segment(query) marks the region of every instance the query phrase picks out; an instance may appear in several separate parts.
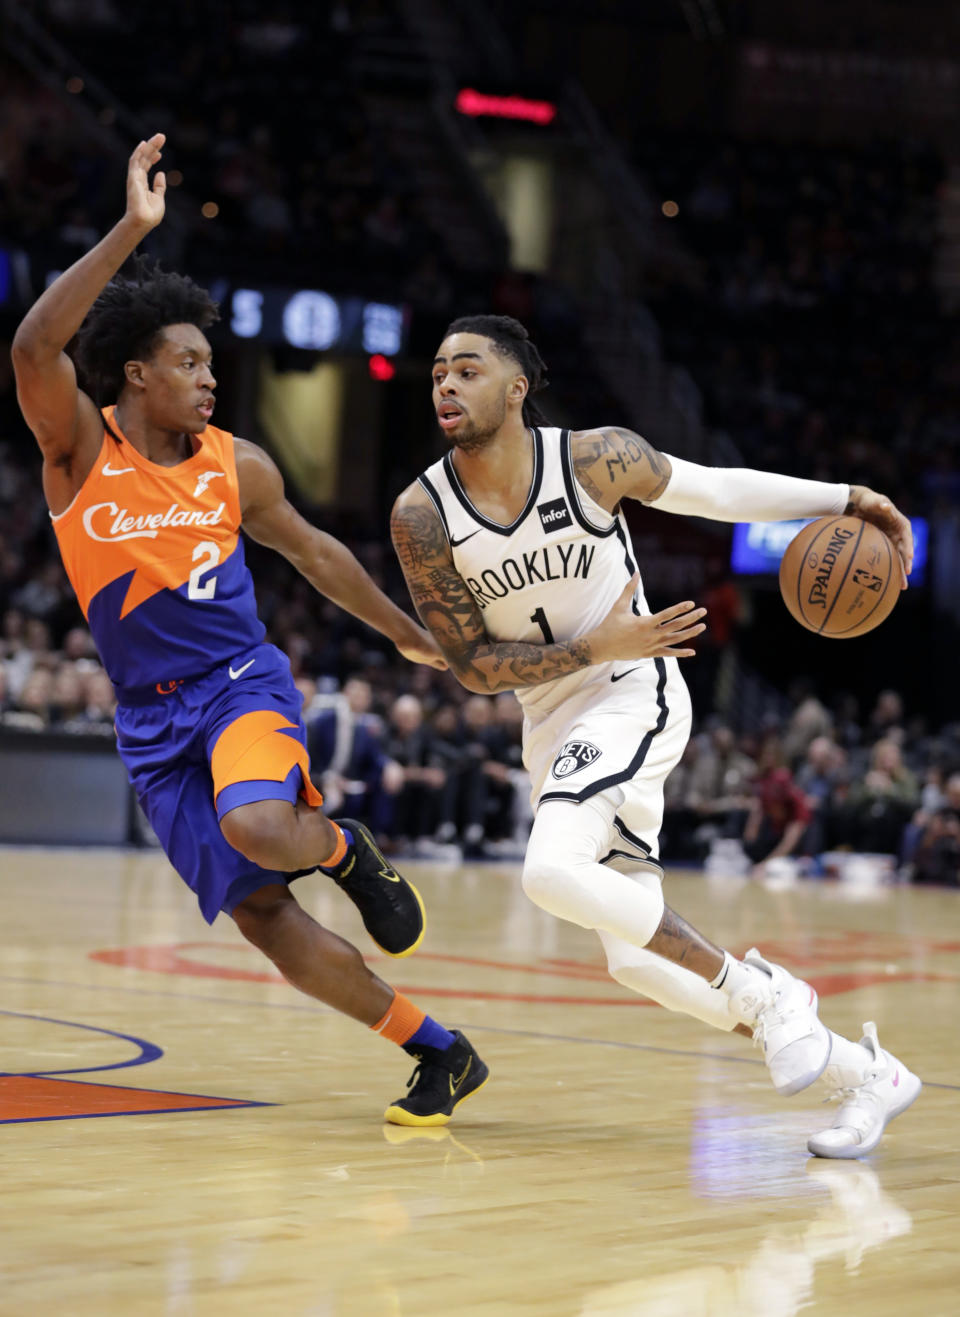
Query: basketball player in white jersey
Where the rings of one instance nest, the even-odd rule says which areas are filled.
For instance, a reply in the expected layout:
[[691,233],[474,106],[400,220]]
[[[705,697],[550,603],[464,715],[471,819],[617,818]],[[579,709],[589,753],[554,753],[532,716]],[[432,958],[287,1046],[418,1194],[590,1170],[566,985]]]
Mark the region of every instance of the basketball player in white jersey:
[[815,990],[751,949],[741,962],[709,941],[664,904],[657,840],[662,818],[664,780],[681,757],[691,726],[690,700],[677,661],[695,654],[688,644],[702,631],[704,610],[687,601],[650,615],[620,505],[628,497],[670,512],[730,521],[781,520],[847,512],[878,524],[894,541],[902,561],[904,588],[913,557],[910,524],[887,499],[864,487],[821,483],[748,470],[705,468],[661,453],[629,430],[606,427],[571,433],[542,425],[528,395],[543,386],[545,367],[523,326],[506,316],[471,316],[451,323],[433,364],[433,403],[451,450],[398,498],[392,518],[392,536],[415,606],[462,685],[484,695],[514,689],[524,709],[524,761],[531,776],[536,814],[524,863],[523,889],[542,909],[599,933],[612,977],[632,990],[722,1029],[751,1034],[761,1043],[774,1086],[781,1095],[797,1093],[821,1077],[845,1097],[833,1126],[810,1139],[809,1150],[825,1157],[860,1157],[876,1146],[888,1121],[905,1110],[920,1092],[921,1082],[879,1044],[871,1023],[859,1045],[833,1034],[818,1020]]

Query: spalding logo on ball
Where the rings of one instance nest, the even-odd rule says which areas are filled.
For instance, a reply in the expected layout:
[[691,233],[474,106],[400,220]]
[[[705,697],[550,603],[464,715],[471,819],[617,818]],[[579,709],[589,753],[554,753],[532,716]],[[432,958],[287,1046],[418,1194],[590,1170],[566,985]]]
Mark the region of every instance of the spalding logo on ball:
[[899,597],[900,561],[891,540],[879,528],[854,516],[831,516],[815,520],[801,530],[786,548],[779,571],[780,592],[791,615],[809,631],[832,638],[852,638],[875,629],[891,612]]

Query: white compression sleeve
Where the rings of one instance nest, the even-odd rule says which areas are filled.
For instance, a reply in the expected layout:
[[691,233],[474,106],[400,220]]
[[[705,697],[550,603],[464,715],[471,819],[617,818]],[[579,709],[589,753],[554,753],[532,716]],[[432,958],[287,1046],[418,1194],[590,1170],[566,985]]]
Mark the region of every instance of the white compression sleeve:
[[668,512],[730,522],[776,521],[843,513],[850,497],[850,486],[803,479],[743,468],[722,468],[706,467],[666,454],[671,464],[672,473],[666,490],[648,505]]

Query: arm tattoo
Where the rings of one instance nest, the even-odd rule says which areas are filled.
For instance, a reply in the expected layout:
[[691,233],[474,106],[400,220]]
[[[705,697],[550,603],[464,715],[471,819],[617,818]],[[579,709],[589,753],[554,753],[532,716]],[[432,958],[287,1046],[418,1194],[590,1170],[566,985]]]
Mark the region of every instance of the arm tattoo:
[[581,639],[544,645],[514,641],[490,641],[481,613],[467,585],[453,565],[445,530],[432,506],[408,504],[394,510],[391,527],[394,544],[416,611],[437,642],[456,677],[469,689],[488,694],[541,684],[588,666],[592,661],[589,644]]
[[645,502],[652,502],[661,495],[669,482],[671,471],[668,459],[643,438],[630,430],[607,427],[577,435],[573,451],[573,462],[576,479],[589,495],[602,506],[610,504],[610,490],[614,487],[613,507],[617,505],[623,496],[634,496]]

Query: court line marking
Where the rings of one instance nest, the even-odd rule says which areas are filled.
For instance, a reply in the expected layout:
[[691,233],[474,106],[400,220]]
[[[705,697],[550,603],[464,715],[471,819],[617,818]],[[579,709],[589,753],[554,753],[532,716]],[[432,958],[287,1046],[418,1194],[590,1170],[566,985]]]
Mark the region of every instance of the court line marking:
[[53,1116],[38,1116],[7,1118],[0,1118],[0,1125],[19,1123],[51,1123],[56,1121],[69,1120],[110,1118],[138,1115],[143,1116],[151,1116],[163,1114],[178,1114],[192,1112],[205,1112],[216,1111],[220,1113],[248,1107],[268,1107],[278,1105],[273,1103],[249,1100],[238,1100],[222,1099],[230,1104],[219,1108],[207,1106],[193,1107],[153,1108],[142,1110],[93,1112]]
[[[182,994],[156,989],[146,989],[129,986],[113,986],[0,975],[0,982],[15,982],[45,986],[159,997],[187,1002],[195,1002],[330,1015],[341,1014],[319,1002],[314,1006],[297,1002],[284,1003],[266,1002],[240,998],[226,998],[192,994]],[[702,1050],[672,1048],[629,1041],[583,1037],[472,1023],[466,1026],[472,1031],[592,1046],[604,1046],[628,1050],[744,1064],[762,1068],[764,1063],[751,1057],[711,1052]],[[960,1084],[924,1081],[924,1087],[960,1092]],[[0,1014],[19,1014],[1,1010]],[[40,1018],[32,1015],[23,1018]]]
[[133,1067],[151,1063],[165,1055],[162,1048],[136,1036],[101,1027],[30,1013],[0,1009],[0,1015],[45,1022],[102,1034],[129,1042],[139,1049],[138,1055],[125,1061],[95,1066],[52,1071],[10,1072],[0,1071],[0,1076],[12,1078],[19,1077],[50,1078],[74,1074],[97,1073],[108,1070]]
[[[145,1039],[104,1027],[30,1013],[0,1009],[0,1016],[45,1022],[113,1037],[132,1044],[139,1049],[137,1055],[128,1060],[89,1067],[23,1072],[0,1071],[0,1079],[32,1078],[57,1080],[80,1088],[86,1087],[85,1081],[74,1079],[64,1080],[64,1075],[98,1074],[106,1071],[145,1065],[164,1057],[163,1049]],[[238,1107],[270,1107],[278,1104],[259,1100],[227,1098],[217,1095],[200,1094],[164,1089],[141,1089],[134,1086],[97,1083],[93,1087],[140,1094],[154,1092],[161,1098],[186,1097],[224,1103],[223,1108],[204,1105],[191,1107],[175,1106],[126,1111],[79,1112],[62,1115],[48,1115],[0,1118],[0,1124],[21,1123],[43,1123],[60,1120],[104,1118],[125,1115],[150,1115],[234,1109]]]

